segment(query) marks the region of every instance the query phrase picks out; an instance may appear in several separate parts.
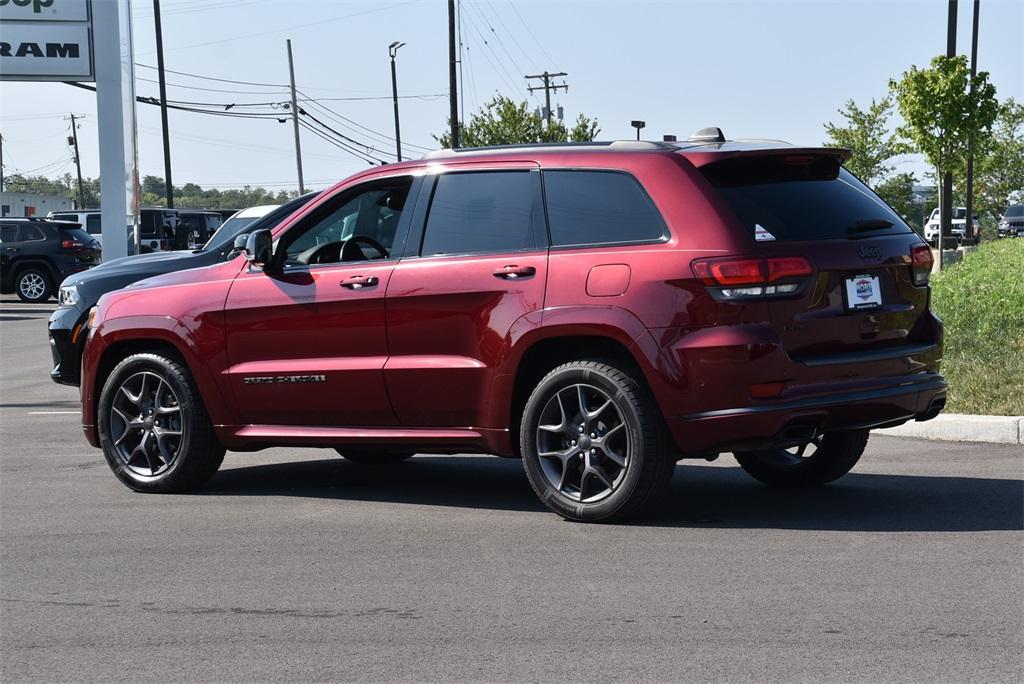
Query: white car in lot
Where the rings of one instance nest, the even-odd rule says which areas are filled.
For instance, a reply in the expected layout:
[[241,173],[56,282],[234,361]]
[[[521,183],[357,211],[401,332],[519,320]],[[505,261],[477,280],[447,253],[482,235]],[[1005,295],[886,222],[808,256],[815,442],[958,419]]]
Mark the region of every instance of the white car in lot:
[[[952,225],[951,232],[958,245],[968,239],[966,227],[966,207],[955,207],[953,210]],[[926,222],[924,229],[924,238],[931,245],[936,246],[940,229],[940,208],[935,208]],[[980,233],[980,223],[977,215],[975,214],[972,221],[972,232],[970,239],[975,241]]]

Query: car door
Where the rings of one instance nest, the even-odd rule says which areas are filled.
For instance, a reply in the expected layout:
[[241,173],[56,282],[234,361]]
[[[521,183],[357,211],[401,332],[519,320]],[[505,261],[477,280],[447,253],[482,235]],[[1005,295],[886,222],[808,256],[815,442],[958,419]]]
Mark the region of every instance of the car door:
[[19,230],[16,223],[0,222],[0,278],[3,282],[5,287],[9,287],[7,280],[13,276],[11,264],[16,257],[20,248],[19,239]]
[[524,317],[535,316],[537,325],[543,306],[548,254],[538,169],[519,164],[496,167],[466,167],[425,178],[405,258],[400,261],[392,276],[387,295],[387,320],[390,355],[384,373],[391,400],[401,424],[414,427],[483,427],[486,393],[513,327]]
[[[410,176],[402,176],[371,182],[340,191],[320,204],[277,239],[273,263],[262,270],[247,268],[233,282],[225,306],[229,367],[226,373],[244,423],[319,426],[388,426],[396,423],[384,384],[383,369],[387,356],[384,298],[396,261],[389,253],[396,241],[403,244],[407,221],[404,206],[414,183]],[[373,248],[367,238],[382,244],[385,255]]]

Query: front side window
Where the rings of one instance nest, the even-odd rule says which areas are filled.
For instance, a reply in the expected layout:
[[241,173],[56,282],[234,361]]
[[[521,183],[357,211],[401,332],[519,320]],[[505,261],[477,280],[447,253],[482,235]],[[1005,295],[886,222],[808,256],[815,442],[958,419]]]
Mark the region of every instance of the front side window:
[[[362,191],[346,192],[338,200],[341,204],[323,207],[303,226],[297,226],[281,239],[284,251],[283,260],[285,267],[387,258],[394,245],[399,222],[411,184],[411,179],[403,178],[373,184]],[[377,246],[384,248],[383,254]]]
[[554,170],[544,172],[545,193],[552,244],[556,246],[571,246],[595,244],[647,242],[661,240],[667,233],[660,214],[636,179],[627,173],[602,171]]
[[17,225],[9,224],[2,224],[0,227],[0,242],[8,243],[19,242],[19,233]]

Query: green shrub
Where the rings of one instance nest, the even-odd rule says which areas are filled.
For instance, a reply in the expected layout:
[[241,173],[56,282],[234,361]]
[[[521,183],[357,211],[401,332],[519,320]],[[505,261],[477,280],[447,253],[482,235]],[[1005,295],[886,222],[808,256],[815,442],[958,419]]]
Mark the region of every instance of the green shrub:
[[963,261],[932,277],[932,307],[945,324],[944,349],[942,371],[949,383],[949,400],[946,410],[959,413],[1008,415],[1024,415],[1024,238],[983,242],[975,253],[965,255]]

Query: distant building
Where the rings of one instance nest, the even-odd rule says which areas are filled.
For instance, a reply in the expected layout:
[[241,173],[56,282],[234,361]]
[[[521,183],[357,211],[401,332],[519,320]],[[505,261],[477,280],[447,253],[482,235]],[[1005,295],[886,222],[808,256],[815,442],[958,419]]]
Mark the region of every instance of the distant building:
[[51,211],[71,210],[73,208],[71,200],[67,197],[48,195],[42,195],[20,192],[5,192],[0,193],[0,216],[21,217],[29,217],[33,216],[44,217]]

